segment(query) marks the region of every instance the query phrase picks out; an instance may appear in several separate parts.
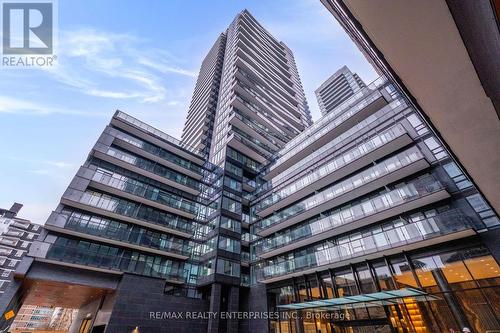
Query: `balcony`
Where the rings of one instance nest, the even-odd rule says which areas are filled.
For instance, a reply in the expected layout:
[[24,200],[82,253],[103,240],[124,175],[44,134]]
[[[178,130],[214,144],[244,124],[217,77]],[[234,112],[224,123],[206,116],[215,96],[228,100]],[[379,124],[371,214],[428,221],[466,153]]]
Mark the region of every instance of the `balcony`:
[[348,175],[363,167],[367,166],[377,160],[413,142],[402,125],[397,125],[392,128],[367,140],[354,148],[324,164],[306,175],[296,179],[290,183],[278,190],[274,189],[272,195],[267,197],[256,205],[256,212],[258,216],[265,217],[303,197],[320,189],[331,183]]
[[110,163],[144,176],[155,180],[167,185],[174,187],[194,195],[198,195],[200,192],[200,183],[194,179],[184,175],[182,175],[158,163],[156,163],[138,156],[133,155],[121,150],[97,143],[93,150],[93,155],[98,158]]
[[199,165],[179,157],[162,148],[160,148],[149,143],[135,138],[127,134],[120,132],[116,133],[116,138],[112,143],[126,150],[161,164],[171,169],[185,174],[193,178],[198,180],[203,177],[203,170]]
[[188,222],[189,220],[169,213],[155,212],[155,216],[139,216],[139,208],[144,207],[139,204],[97,192],[85,192],[72,189],[68,189],[64,194],[61,200],[61,204],[122,221],[151,228],[157,230],[185,237],[191,237],[195,228],[192,221]]
[[282,143],[278,142],[274,137],[273,133],[269,132],[265,127],[251,119],[240,114],[236,112],[232,114],[232,116],[229,121],[229,123],[244,132],[248,133],[269,147],[274,152],[279,150],[279,145],[282,145]]
[[271,260],[259,270],[258,275],[259,282],[270,283],[300,275],[309,274],[314,272],[360,262],[371,259],[398,253],[471,236],[476,234],[472,227],[472,223],[461,212],[452,211],[430,218],[410,223],[401,220],[397,220],[386,225],[382,228],[378,226],[370,228],[362,233],[356,233],[324,243],[323,249],[294,258],[277,262]]
[[[263,178],[270,179],[318,149],[352,127],[363,119],[379,110],[389,103],[379,91],[375,91],[359,102],[353,107],[336,118],[332,119],[327,115],[317,122],[324,127],[311,126],[298,136],[299,140],[292,140],[297,143],[292,147],[289,142],[283,152],[270,167],[269,171]],[[326,117],[330,121],[324,121]]]
[[[272,178],[271,182],[275,185],[283,183],[295,176],[305,169],[315,165],[319,165],[323,161],[328,161],[333,157],[332,154],[349,144],[355,142],[359,144],[368,139],[371,132],[378,126],[385,123],[395,117],[404,110],[407,106],[405,102],[401,100],[393,100],[390,104],[364,119],[348,130],[344,132],[320,148],[311,153],[307,158],[301,160]],[[401,127],[402,131],[406,131],[400,123],[393,128]],[[265,175],[263,177],[267,179]]]
[[112,220],[104,220],[109,222],[105,228],[99,228],[93,227],[93,224],[87,220],[78,217],[59,214],[60,218],[65,220],[64,228],[50,224],[45,225],[46,229],[69,235],[123,247],[166,256],[173,258],[185,260],[189,258],[191,253],[191,247],[187,244],[183,242],[175,242],[171,240],[167,240],[163,235],[156,234],[157,237],[152,237],[155,233],[147,232],[135,229],[126,228],[115,228]]
[[[427,176],[398,187],[392,191],[386,192],[341,209],[330,215],[332,219],[329,223],[336,225],[340,223],[343,226],[337,226],[335,230],[339,233],[347,231],[354,227],[358,228],[404,212],[419,207],[448,198],[449,194],[443,186],[431,176]],[[255,226],[259,236],[266,237],[273,233],[303,221],[328,209],[356,198],[358,192],[350,185],[339,184],[284,210],[278,214],[257,222]],[[345,225],[356,220],[356,225]],[[359,180],[362,185],[363,173]]]
[[[266,162],[268,160],[260,153],[262,149],[257,148],[257,145],[233,131],[228,138],[227,144],[228,146],[241,153],[260,163]],[[268,152],[265,154],[267,155],[270,153]],[[249,147],[255,147],[254,149]]]
[[111,124],[126,131],[127,132],[139,137],[144,137],[145,133],[152,143],[174,152],[178,155],[203,166],[204,161],[200,151],[169,135],[135,118],[121,111],[117,111],[112,119]]
[[101,190],[136,201],[143,202],[157,208],[165,210],[191,219],[195,218],[199,210],[196,203],[185,199],[179,196],[160,190],[157,188],[131,179],[123,180],[102,172],[96,172],[93,177],[89,185],[94,188]]

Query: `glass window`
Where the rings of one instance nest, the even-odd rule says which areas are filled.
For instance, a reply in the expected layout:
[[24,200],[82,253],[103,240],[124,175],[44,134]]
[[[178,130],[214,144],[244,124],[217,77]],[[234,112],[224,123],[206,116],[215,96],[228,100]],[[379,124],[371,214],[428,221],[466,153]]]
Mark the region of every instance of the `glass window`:
[[229,177],[225,177],[224,180],[224,184],[228,187],[236,191],[237,191],[241,192],[242,188],[242,186],[241,182],[238,181]]
[[217,273],[226,275],[230,276],[239,277],[240,275],[240,266],[238,263],[226,260],[221,259],[217,259]]
[[378,284],[381,290],[392,290],[396,289],[395,285],[394,285],[389,267],[386,266],[385,262],[380,262],[378,263],[374,263],[373,266],[378,282]]
[[241,248],[240,243],[240,241],[222,236],[220,236],[219,239],[219,249],[235,253],[240,253]]
[[330,276],[322,278],[322,282],[324,290],[324,294],[325,298],[334,298],[334,290],[332,280]]
[[476,280],[492,278],[500,278],[500,268],[498,264],[495,260],[491,255],[485,255],[464,259],[465,264],[472,275]]
[[229,211],[234,213],[241,214],[241,203],[238,202],[234,200],[230,199],[226,197],[223,197],[222,204],[222,208]]
[[243,175],[243,172],[241,168],[236,166],[228,161],[226,161],[226,170],[240,177],[244,176]]
[[405,259],[401,258],[397,258],[390,261],[392,268],[394,277],[398,285],[397,287],[400,288],[413,287],[417,287],[417,284],[415,280],[411,271],[410,265],[407,263]]
[[459,189],[464,189],[472,186],[472,184],[465,176],[454,162],[451,162],[447,164],[443,166],[443,167],[450,177],[455,183]]
[[336,274],[335,279],[336,284],[338,288],[339,297],[343,297],[351,295],[357,295],[358,291],[356,285],[353,274],[351,273],[346,273],[344,274]]
[[488,227],[500,224],[500,222],[498,218],[489,205],[485,201],[480,194],[474,194],[466,198],[472,207],[479,215],[483,221]]
[[234,231],[239,233],[240,231],[241,233],[241,222],[234,220],[224,216],[221,216],[220,219],[220,227],[226,229]]

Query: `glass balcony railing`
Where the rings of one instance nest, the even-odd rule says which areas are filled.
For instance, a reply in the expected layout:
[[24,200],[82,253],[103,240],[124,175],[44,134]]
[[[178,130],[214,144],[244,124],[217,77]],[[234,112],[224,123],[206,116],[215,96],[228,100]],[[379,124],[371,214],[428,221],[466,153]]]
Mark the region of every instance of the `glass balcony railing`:
[[236,99],[244,105],[251,111],[257,114],[263,115],[263,116],[267,118],[273,123],[277,123],[291,132],[297,132],[296,130],[292,128],[292,127],[276,117],[275,115],[271,114],[265,110],[256,106],[256,105],[250,103],[240,96],[236,94],[235,95],[235,99]]
[[255,138],[242,131],[235,127],[234,128],[233,126],[232,131],[252,144],[258,147],[266,152],[265,154],[266,156],[270,156],[273,151],[275,151],[276,150],[266,144]]
[[439,215],[422,220],[411,222],[397,220],[381,226],[375,226],[363,232],[357,232],[346,236],[335,238],[314,247],[313,252],[290,259],[285,260],[275,259],[267,261],[265,266],[258,270],[258,276],[260,280],[283,276],[288,274],[359,257],[401,246],[473,228],[472,224],[468,218],[460,212],[453,210]]
[[201,175],[204,170],[198,165],[189,161],[179,157],[162,148],[156,146],[147,142],[143,141],[125,133],[121,132],[115,134],[117,138],[137,147],[143,150],[159,157],[165,160],[180,166]]
[[94,175],[92,180],[97,182],[120,190],[158,203],[170,207],[192,214],[197,214],[198,210],[197,203],[189,201],[179,196],[163,191],[159,189],[132,179],[128,178],[121,179],[114,177],[102,172],[96,172]]
[[[292,175],[297,173],[307,165],[313,165],[323,159],[328,158],[333,150],[346,143],[346,141],[352,140],[361,137],[361,133],[365,133],[370,129],[372,129],[399,113],[402,107],[407,106],[402,100],[395,100],[385,107],[361,121],[350,129],[344,132],[323,146],[308,155],[308,157],[299,161],[293,165],[272,178],[272,184],[278,184],[289,179]],[[401,125],[396,125],[401,127],[401,131],[405,131]]]
[[193,234],[193,230],[200,227],[198,223],[174,214],[166,212],[130,201],[99,192],[90,191],[84,192],[74,190],[70,190],[65,193],[65,198],[117,214],[143,221],[147,223],[154,224],[168,228],[174,229],[189,234]]
[[[443,186],[430,175],[426,177],[418,179],[403,185],[395,189],[364,200],[357,204],[353,203],[348,207],[340,209],[315,223],[319,226],[325,223],[336,226],[354,221],[404,203],[430,194],[443,189]],[[261,220],[254,224],[257,232],[296,216],[333,198],[344,192],[352,190],[354,185],[351,178],[351,183],[340,183],[322,192],[296,204],[268,218]],[[362,184],[365,173],[362,173],[358,180]],[[376,172],[382,172],[384,166],[381,166]],[[374,169],[365,175],[368,177]]]
[[150,231],[140,227],[127,225],[127,224],[103,218],[76,213],[67,217],[65,228],[86,234],[92,235],[105,238],[154,249],[186,256],[191,255],[191,247],[188,241],[184,241],[162,233]]
[[174,171],[162,165],[132,154],[126,152],[113,147],[109,147],[111,148],[107,148],[106,154],[142,169],[152,173],[170,180],[177,183],[194,189],[199,191],[201,186],[199,182],[192,178]]
[[[258,133],[265,137],[271,142],[275,145],[278,146],[281,144],[276,140],[273,138],[278,138],[279,140],[279,135],[275,134],[277,133],[272,132],[267,128],[263,126],[255,121],[245,116],[238,112],[238,109],[234,108],[234,116],[240,120],[245,124],[254,130]],[[286,139],[281,139],[282,141]]]
[[[377,79],[368,85],[365,89],[361,90],[339,105],[335,109],[306,129],[306,130],[296,137],[288,142],[281,153],[285,153],[286,155],[291,154],[291,149],[296,150],[303,146],[306,139],[315,137],[319,129],[334,122],[335,118],[340,114],[350,108],[364,96],[370,94],[387,82],[386,78],[382,76]],[[377,90],[377,93],[373,95],[368,99],[364,100],[349,112],[351,117],[353,110],[358,111],[380,96],[380,94]],[[277,160],[285,158],[285,155],[281,155]],[[345,118],[344,114],[341,118]],[[376,95],[376,98],[372,97]]]
[[355,161],[382,146],[406,133],[402,125],[398,125],[383,133],[371,138],[359,145],[325,164],[302,177],[295,180],[281,189],[275,190],[272,194],[261,201],[256,206],[256,212],[262,211],[264,209],[293,194],[309,185],[326,176]]
[[114,116],[123,120],[140,128],[150,134],[170,143],[172,143],[191,152],[200,156],[201,158],[202,153],[197,149],[188,145],[181,141],[153,127],[125,113],[120,111],[118,111]]
[[376,91],[374,93],[365,99],[360,102],[354,107],[344,113],[337,118],[332,119],[328,122],[320,121],[325,126],[312,134],[307,135],[301,134],[302,140],[297,145],[290,149],[284,149],[280,151],[280,157],[270,166],[270,170],[274,169],[296,154],[300,151],[304,149],[312,143],[316,141],[321,137],[332,130],[340,125],[345,122],[363,109],[371,103],[382,96],[380,92]]
[[142,275],[162,278],[181,282],[186,281],[189,275],[189,271],[179,268],[184,266],[177,264],[178,262],[159,255],[148,255],[143,253],[81,240],[68,239],[63,237],[59,237],[54,244],[52,244],[47,254],[47,259],[51,259],[74,264],[94,267],[123,272],[128,272]]
[[[393,207],[435,191],[440,187],[432,186],[429,188],[432,192],[426,190],[418,192],[417,187],[413,184],[406,184],[408,190],[399,191],[400,189],[395,190],[371,199],[371,200],[360,204],[345,208],[341,208],[330,214],[326,217],[320,218],[287,230],[285,233],[269,238],[264,239],[256,248],[257,253],[266,252],[321,233],[332,230],[342,225],[355,222],[360,219],[377,213],[383,210]],[[381,177],[397,170],[424,157],[416,148],[402,153],[401,156],[395,156],[367,170],[361,174],[357,175],[339,183],[327,190],[334,194],[333,198],[337,197],[361,186],[377,178]],[[355,220],[353,217],[355,212],[362,208],[363,214],[358,211]],[[380,199],[383,205],[377,204]]]

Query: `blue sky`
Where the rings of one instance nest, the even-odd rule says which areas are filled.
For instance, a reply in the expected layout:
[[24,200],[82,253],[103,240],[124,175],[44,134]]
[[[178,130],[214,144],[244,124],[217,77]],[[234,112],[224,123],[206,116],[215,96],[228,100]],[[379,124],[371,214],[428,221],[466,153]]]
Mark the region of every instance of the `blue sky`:
[[180,136],[201,61],[217,37],[229,24],[237,13],[246,8],[275,36],[287,44],[294,53],[301,78],[314,119],[320,117],[314,91],[328,76],[345,64],[356,72],[368,83],[377,77],[375,72],[333,17],[318,0],[201,1],[171,0],[167,1],[81,0],[58,0],[58,67],[49,70],[25,69],[0,69],[0,150],[2,155],[0,166],[0,207],[9,207],[15,201],[25,204],[20,216],[42,224],[57,205],[60,197],[116,109],[120,109],[176,137]]

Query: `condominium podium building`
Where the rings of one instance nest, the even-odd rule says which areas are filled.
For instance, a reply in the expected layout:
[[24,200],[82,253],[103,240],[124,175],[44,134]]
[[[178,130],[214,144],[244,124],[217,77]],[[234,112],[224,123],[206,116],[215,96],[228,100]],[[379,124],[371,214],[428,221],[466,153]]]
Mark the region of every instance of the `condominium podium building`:
[[78,308],[76,332],[292,332],[447,332],[468,327],[475,333],[498,328],[500,267],[492,230],[499,226],[499,219],[426,120],[385,76],[363,86],[313,124],[291,50],[267,31],[245,9],[218,38],[201,66],[181,141],[119,110],[115,113],[48,220],[44,231],[16,272],[18,283],[8,291],[13,301],[2,310],[16,309],[19,304]]

